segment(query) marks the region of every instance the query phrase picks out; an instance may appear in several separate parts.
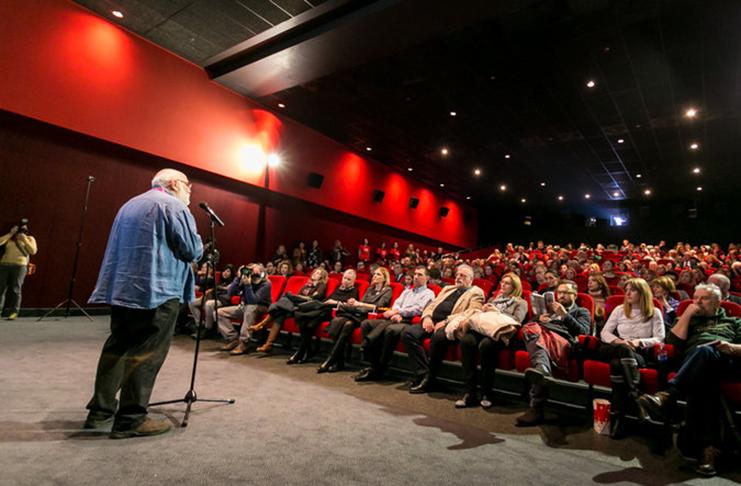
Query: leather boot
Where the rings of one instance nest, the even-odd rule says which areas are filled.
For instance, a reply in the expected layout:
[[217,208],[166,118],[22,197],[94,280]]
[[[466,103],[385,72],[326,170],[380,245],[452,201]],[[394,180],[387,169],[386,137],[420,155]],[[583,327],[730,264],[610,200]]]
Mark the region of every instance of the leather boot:
[[272,351],[273,345],[279,335],[280,331],[280,326],[273,325],[270,330],[267,340],[263,345],[257,348],[257,352],[262,352],[264,353]]
[[625,422],[625,417],[626,401],[628,389],[625,383],[621,382],[612,382],[611,413],[611,420],[610,437],[613,439],[620,440],[626,437]]
[[345,341],[341,335],[335,342],[331,351],[329,357],[325,363],[328,362],[327,371],[332,372],[340,371],[344,369],[344,363]]
[[625,382],[626,390],[626,408],[631,406],[635,407],[640,420],[644,421],[648,419],[648,413],[638,399],[640,394],[637,388],[640,380],[640,372],[637,364],[634,360],[626,361],[621,360]]

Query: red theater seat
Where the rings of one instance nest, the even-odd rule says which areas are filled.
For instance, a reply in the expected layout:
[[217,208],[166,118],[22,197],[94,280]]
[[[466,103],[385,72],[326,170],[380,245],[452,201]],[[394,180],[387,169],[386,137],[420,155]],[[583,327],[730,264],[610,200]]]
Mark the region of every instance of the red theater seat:
[[485,279],[477,278],[473,280],[473,285],[477,286],[482,289],[486,298],[489,296],[493,287],[493,283]]

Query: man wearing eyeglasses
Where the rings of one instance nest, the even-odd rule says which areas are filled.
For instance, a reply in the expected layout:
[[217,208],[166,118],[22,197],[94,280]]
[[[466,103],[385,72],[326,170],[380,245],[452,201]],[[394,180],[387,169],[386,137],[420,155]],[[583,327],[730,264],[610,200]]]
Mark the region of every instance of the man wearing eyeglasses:
[[[455,277],[455,284],[447,286],[423,309],[421,326],[415,325],[405,327],[402,336],[409,358],[413,365],[415,377],[410,388],[410,393],[417,394],[429,392],[435,388],[437,375],[449,343],[444,331],[449,318],[454,315],[472,309],[482,309],[485,296],[482,289],[472,285],[474,277],[473,269],[468,265],[462,264],[457,267]],[[424,339],[432,337],[430,347],[430,358],[428,361],[423,345]]]
[[[111,334],[104,345],[98,364],[93,397],[87,405],[89,413],[83,428],[92,429],[100,428],[113,421],[110,437],[114,439],[162,434],[172,428],[168,420],[154,420],[147,417],[147,408],[157,374],[167,355],[180,305],[194,299],[194,277],[191,264],[202,256],[203,244],[197,232],[194,218],[189,209],[191,185],[184,173],[171,169],[163,169],[154,176],[150,190],[131,199],[121,207],[113,223],[97,283],[89,302],[111,305]],[[120,403],[114,397],[120,389]]]
[[554,367],[566,373],[568,366],[568,352],[571,346],[576,344],[578,335],[589,333],[591,325],[591,316],[588,310],[576,305],[577,286],[573,281],[561,280],[556,287],[556,300],[550,304],[550,312],[539,315],[536,322],[530,322],[522,327],[522,333],[532,366],[525,371],[525,377],[530,387],[530,407],[528,411],[517,418],[517,423],[522,426],[533,426],[542,422],[544,417],[544,408],[548,395],[548,379],[551,375]]

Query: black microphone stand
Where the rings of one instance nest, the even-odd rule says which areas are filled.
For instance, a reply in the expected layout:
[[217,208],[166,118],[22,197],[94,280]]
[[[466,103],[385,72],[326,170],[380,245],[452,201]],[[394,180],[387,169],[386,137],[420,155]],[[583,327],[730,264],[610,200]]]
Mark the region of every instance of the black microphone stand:
[[[201,307],[201,311],[196,334],[196,339],[193,363],[189,389],[183,398],[150,403],[149,406],[155,406],[176,403],[186,403],[185,415],[181,423],[181,427],[187,427],[192,406],[196,402],[204,402],[230,404],[235,403],[235,399],[206,399],[198,398],[195,389],[195,382],[198,360],[201,338],[203,331],[205,312],[205,303],[207,299],[207,292],[202,296]],[[218,313],[218,305],[216,276],[214,256],[217,252],[216,248],[215,231],[215,215],[210,213],[211,250],[207,253],[207,275],[213,275],[212,296],[214,299],[214,313],[216,317],[214,325],[217,325]]]
[[64,318],[69,318],[72,304],[84,315],[92,322],[93,318],[73,299],[73,293],[76,281],[80,252],[86,216],[92,184],[95,180],[95,176],[88,176],[87,181],[87,187],[83,207],[81,213],[81,218],[73,263],[73,267],[68,289],[67,298],[61,302],[37,320],[37,322],[41,321],[49,316],[62,306],[66,306]]

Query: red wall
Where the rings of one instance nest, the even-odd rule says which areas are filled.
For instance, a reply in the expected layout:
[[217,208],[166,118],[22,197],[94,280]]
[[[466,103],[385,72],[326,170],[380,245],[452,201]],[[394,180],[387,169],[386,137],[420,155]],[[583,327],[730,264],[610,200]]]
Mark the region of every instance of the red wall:
[[[0,3],[0,73],[0,108],[253,185],[261,185],[264,170],[246,160],[245,148],[255,143],[268,151],[279,151],[285,161],[282,168],[271,170],[271,190],[452,245],[466,247],[475,246],[477,227],[475,211],[467,224],[464,220],[465,207],[457,201],[412,180],[377,162],[360,157],[343,146],[305,127],[256,107],[243,97],[209,80],[202,69],[84,10],[71,2],[60,0],[28,0]],[[325,174],[325,186],[320,190],[307,188],[306,177],[310,171]],[[371,192],[376,188],[386,191],[386,200],[380,205],[372,203]],[[413,196],[421,199],[417,210],[408,209],[408,199]],[[437,217],[440,205],[450,207],[447,218]]]
[[[94,286],[112,222],[119,208],[126,200],[148,188],[153,174],[160,168],[174,165],[168,161],[0,110],[0,231],[4,232],[23,216],[29,218],[31,231],[39,244],[39,253],[32,259],[38,266],[38,273],[25,281],[23,307],[51,307],[66,298],[88,175],[96,177],[90,196],[77,282],[73,298],[83,305]],[[192,206],[201,234],[205,236],[208,230],[208,220],[195,203],[206,199],[226,222],[227,226],[218,230],[217,239],[223,263],[242,263],[264,259],[265,255],[257,255],[257,225],[260,203],[267,201],[264,240],[267,254],[272,254],[279,243],[284,243],[291,249],[297,241],[318,239],[326,251],[338,237],[354,252],[360,239],[367,236],[373,243],[397,241],[405,247],[410,241],[429,250],[431,243],[412,234],[404,234],[395,229],[285,196],[271,197],[264,191],[199,170],[175,165],[188,173],[193,183]]]

